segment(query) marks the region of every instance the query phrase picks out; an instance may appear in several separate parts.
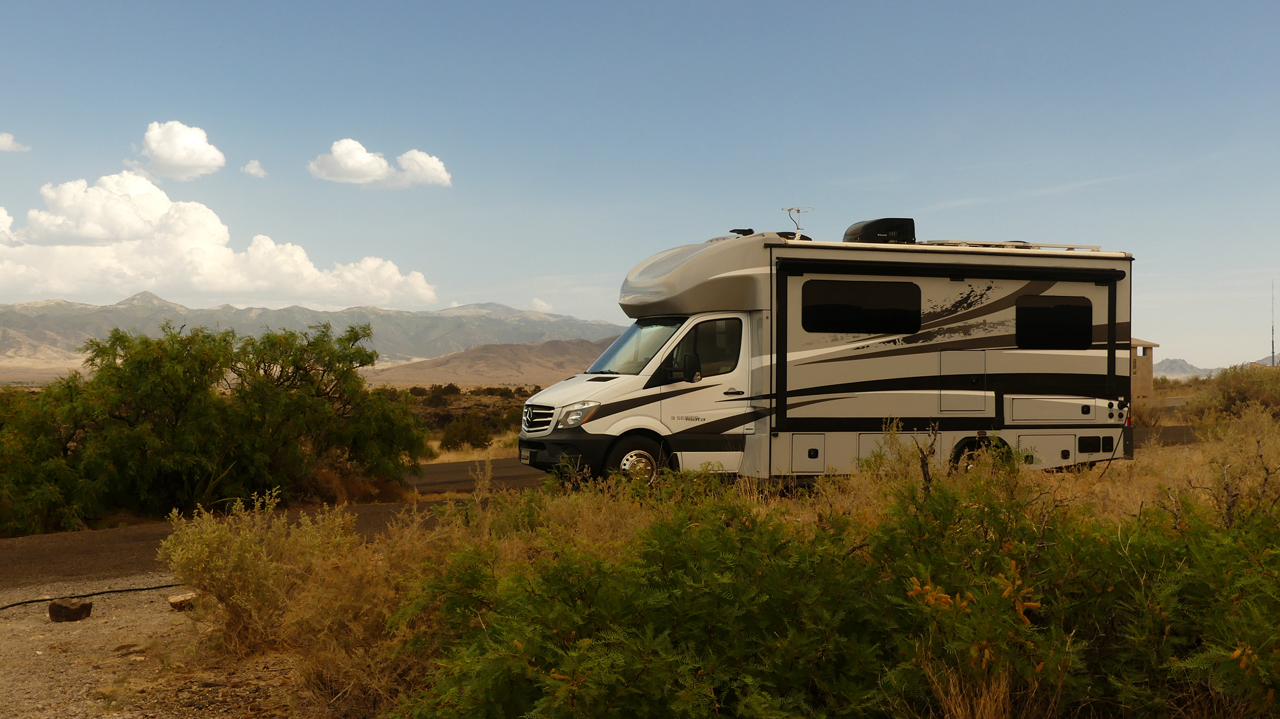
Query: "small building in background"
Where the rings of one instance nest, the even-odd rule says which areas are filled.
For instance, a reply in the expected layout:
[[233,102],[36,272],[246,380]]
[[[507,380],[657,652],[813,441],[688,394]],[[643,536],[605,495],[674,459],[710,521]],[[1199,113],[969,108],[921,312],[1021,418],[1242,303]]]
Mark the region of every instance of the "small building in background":
[[1131,390],[1134,399],[1141,399],[1150,398],[1154,392],[1153,386],[1154,374],[1154,348],[1159,347],[1157,343],[1131,338]]

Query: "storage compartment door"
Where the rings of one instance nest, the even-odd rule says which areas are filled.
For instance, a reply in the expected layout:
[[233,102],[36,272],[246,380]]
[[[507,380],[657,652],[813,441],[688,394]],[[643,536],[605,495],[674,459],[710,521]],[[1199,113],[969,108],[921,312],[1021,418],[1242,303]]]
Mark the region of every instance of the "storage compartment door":
[[1018,448],[1021,453],[1032,458],[1031,463],[1034,468],[1065,466],[1075,462],[1075,434],[1033,435],[1022,434],[1018,436]]
[[817,433],[798,433],[792,435],[792,474],[820,474],[825,472],[827,468],[825,456],[825,435]]

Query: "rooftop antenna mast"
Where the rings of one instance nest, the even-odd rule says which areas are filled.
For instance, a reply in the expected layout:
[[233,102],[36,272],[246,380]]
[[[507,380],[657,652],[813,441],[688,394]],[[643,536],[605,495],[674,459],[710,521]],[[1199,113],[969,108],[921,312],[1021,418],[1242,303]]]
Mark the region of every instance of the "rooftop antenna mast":
[[802,207],[781,208],[788,213],[789,218],[796,227],[795,239],[799,241],[802,235],[802,230],[798,223],[799,215],[812,211],[813,207],[802,206]]

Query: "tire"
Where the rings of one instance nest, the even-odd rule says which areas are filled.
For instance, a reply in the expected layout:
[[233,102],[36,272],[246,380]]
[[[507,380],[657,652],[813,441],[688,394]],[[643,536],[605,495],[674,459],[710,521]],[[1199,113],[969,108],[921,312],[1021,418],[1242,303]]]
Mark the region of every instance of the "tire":
[[605,463],[605,472],[626,474],[636,479],[651,481],[656,477],[660,467],[664,466],[662,449],[656,442],[644,436],[634,435],[620,439],[611,449]]
[[977,454],[982,451],[994,451],[998,457],[1008,462],[1012,462],[1014,455],[1013,449],[1002,438],[973,437],[963,439],[957,443],[952,455],[951,466],[952,470],[969,470],[974,466]]

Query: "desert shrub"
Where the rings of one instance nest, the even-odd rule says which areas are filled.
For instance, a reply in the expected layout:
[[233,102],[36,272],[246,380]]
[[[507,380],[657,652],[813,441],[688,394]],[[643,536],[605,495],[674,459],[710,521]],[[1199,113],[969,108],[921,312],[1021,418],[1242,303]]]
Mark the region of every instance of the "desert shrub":
[[233,423],[242,435],[236,449],[234,474],[245,484],[231,496],[243,496],[246,490],[262,490],[269,486],[292,485],[327,460],[351,463],[372,476],[396,480],[430,451],[404,393],[393,390],[369,391],[359,370],[376,362],[377,354],[361,344],[372,336],[368,326],[352,327],[336,337],[327,324],[305,332],[283,330],[241,340],[231,366],[234,382],[229,396]]
[[461,395],[461,389],[455,384],[451,383],[446,385],[435,384],[430,387],[423,398],[422,402],[428,406],[442,408],[448,406],[450,397]]
[[[555,542],[519,561],[504,560],[500,534],[542,533],[547,503],[527,500],[500,531],[453,557],[400,614],[431,626],[405,645],[437,667],[401,709],[409,717],[481,715],[490,706],[497,716],[602,714],[621,707],[636,715],[755,714],[878,716],[1048,716],[1086,711],[1117,716],[1161,716],[1213,705],[1241,716],[1266,710],[1278,678],[1276,617],[1280,586],[1269,549],[1279,533],[1273,523],[1224,528],[1186,499],[1169,512],[1151,511],[1117,526],[1072,510],[1039,477],[994,457],[934,480],[927,493],[918,475],[896,484],[889,510],[870,528],[846,512],[819,513],[814,521],[794,522],[783,504],[766,510],[758,497],[683,474],[666,473],[653,486],[612,480],[610,494],[649,506],[654,520],[610,556]],[[833,506],[821,489],[790,504]],[[605,490],[590,483],[578,495]]]
[[1201,422],[1210,422],[1221,416],[1240,416],[1251,404],[1263,407],[1280,418],[1280,372],[1274,368],[1251,365],[1238,365],[1221,370],[1184,408],[1184,413],[1191,419]]
[[[261,612],[277,645],[298,653],[304,694],[368,716],[397,703],[403,716],[769,715],[774,716],[1213,716],[1274,714],[1273,692],[1280,679],[1280,573],[1280,526],[1264,513],[1240,513],[1229,526],[1213,505],[1199,506],[1194,495],[1162,494],[1135,514],[1099,518],[1065,499],[1083,474],[1033,472],[988,450],[948,472],[901,436],[852,477],[820,478],[812,489],[777,490],[692,472],[663,472],[651,483],[616,477],[525,492],[493,492],[481,475],[476,496],[440,506],[432,524],[406,519],[387,541],[318,543],[299,530],[294,551],[260,550],[256,555],[275,569],[257,572],[286,588],[285,610]],[[224,540],[220,555],[252,554]],[[224,568],[219,582],[245,581]],[[275,535],[263,530],[259,543],[269,548]]]
[[468,413],[446,425],[441,436],[441,449],[448,451],[460,449],[465,445],[475,449],[483,449],[488,447],[492,441],[492,433],[490,427],[477,415],[473,413]]
[[73,428],[64,427],[57,411],[57,403],[51,394],[36,394],[3,387],[0,391],[0,536],[10,536],[82,527],[84,515],[96,507],[97,487],[85,480],[68,461],[72,452]]
[[238,338],[234,332],[178,328],[167,322],[157,337],[117,330],[85,344],[91,376],[72,373],[33,398],[10,393],[0,398],[0,457],[7,458],[0,470],[0,531],[13,533],[79,525],[85,518],[117,507],[155,515],[277,489],[293,493],[316,472],[334,468],[396,483],[432,450],[405,393],[368,390],[358,371],[376,361],[376,354],[362,345],[371,336],[368,326],[351,327],[338,336],[325,324],[304,332],[267,332],[256,338]]
[[1210,441],[1205,444],[1205,451],[1210,472],[1195,488],[1206,492],[1221,524],[1232,528],[1239,520],[1257,517],[1274,518],[1280,498],[1280,427],[1270,408],[1255,402],[1236,408],[1236,416],[1227,415],[1223,421],[1204,430]]
[[249,505],[237,500],[226,516],[216,515],[199,507],[188,520],[176,511],[168,517],[174,530],[161,546],[159,555],[183,584],[202,593],[214,602],[210,609],[219,613],[220,640],[227,646],[241,651],[281,643],[280,628],[292,594],[315,572],[317,562],[349,552],[358,539],[353,535],[354,515],[340,510],[300,516],[295,523],[276,511],[279,496],[273,492],[264,496],[255,495]]
[[104,339],[90,339],[84,346],[91,375],[88,379],[76,373],[59,381],[53,389],[54,395],[70,400],[65,410],[82,429],[72,460],[80,472],[99,481],[104,505],[159,513],[175,506],[189,507],[221,498],[216,490],[236,468],[232,450],[236,434],[224,396],[235,349],[235,335],[232,331],[213,332],[200,327],[189,331],[166,324],[158,338],[115,329]]
[[481,387],[471,390],[471,394],[493,396],[508,399],[514,399],[516,395],[514,390],[509,387],[498,387]]
[[199,510],[189,519],[172,514],[173,532],[163,543],[159,554],[182,583],[200,592],[198,619],[216,628],[216,633],[203,635],[215,650],[237,654],[266,650],[288,650],[301,657],[295,668],[302,696],[334,716],[369,716],[395,699],[403,682],[412,680],[420,669],[396,651],[400,639],[386,621],[420,573],[435,564],[449,545],[440,534],[426,529],[427,516],[413,512],[401,513],[379,537],[367,541],[354,533],[355,516],[342,510],[325,510],[291,519],[277,510],[278,496],[270,494],[246,504],[237,501],[225,517]]
[[421,398],[426,396],[430,393],[427,389],[420,386],[415,386],[408,389],[409,394],[414,397]]
[[489,569],[493,559],[480,550],[460,553],[417,601],[440,616],[438,633],[420,643],[446,640],[457,645],[406,713],[412,716],[469,716],[493,707],[504,717],[530,713],[598,716],[617,709],[634,715],[697,716],[720,711],[785,713],[812,706],[846,711],[874,701],[885,636],[866,618],[880,612],[864,589],[875,577],[841,528],[811,528],[799,542],[777,515],[759,516],[741,502],[712,501],[690,507],[656,523],[641,535],[632,555],[615,562],[565,548],[533,563],[523,572],[500,583]]

